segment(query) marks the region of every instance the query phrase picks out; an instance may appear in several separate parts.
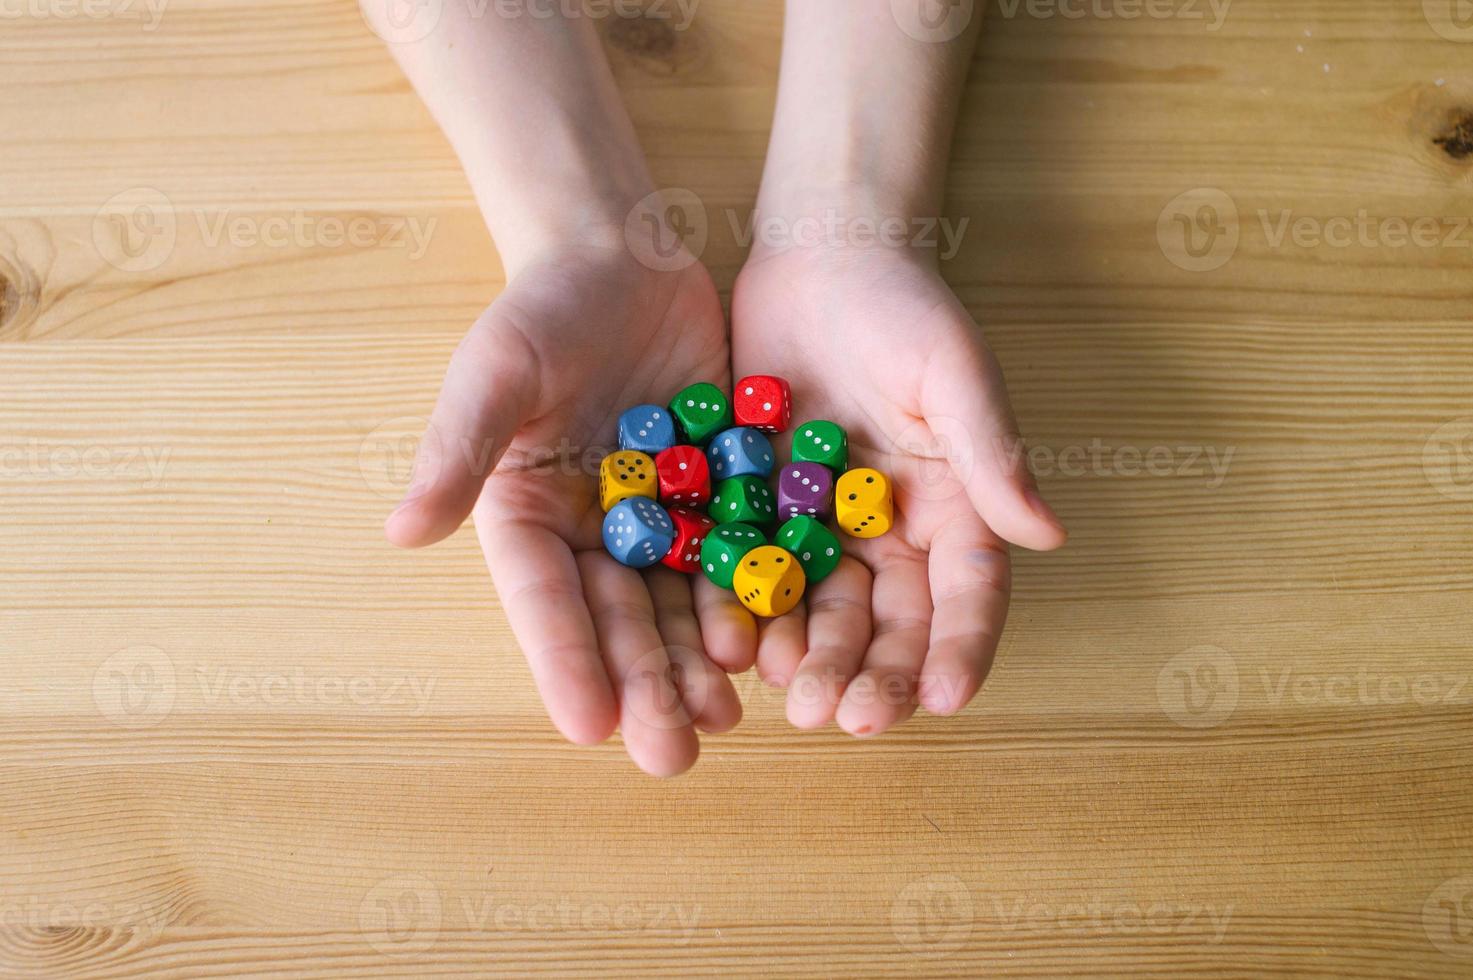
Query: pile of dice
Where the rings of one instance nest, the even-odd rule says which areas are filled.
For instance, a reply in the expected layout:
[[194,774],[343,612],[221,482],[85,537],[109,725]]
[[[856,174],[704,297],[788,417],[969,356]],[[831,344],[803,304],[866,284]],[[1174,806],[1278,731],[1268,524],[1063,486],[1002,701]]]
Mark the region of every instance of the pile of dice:
[[[738,381],[732,400],[713,384],[699,383],[681,390],[668,406],[642,405],[630,409],[619,418],[619,450],[606,457],[600,467],[600,501],[605,512],[603,542],[612,556],[627,567],[646,568],[659,562],[687,574],[704,573],[716,586],[733,591],[748,610],[765,617],[779,616],[797,606],[808,582],[819,582],[836,568],[843,549],[826,522],[834,516],[842,533],[861,538],[878,537],[893,524],[893,495],[886,475],[869,468],[848,469],[847,435],[833,421],[817,420],[798,425],[793,434],[791,461],[778,467],[768,435],[787,430],[791,413],[791,387],[781,378],[757,374]],[[785,518],[769,544],[763,529]],[[768,483],[775,469],[779,472],[775,497]]]

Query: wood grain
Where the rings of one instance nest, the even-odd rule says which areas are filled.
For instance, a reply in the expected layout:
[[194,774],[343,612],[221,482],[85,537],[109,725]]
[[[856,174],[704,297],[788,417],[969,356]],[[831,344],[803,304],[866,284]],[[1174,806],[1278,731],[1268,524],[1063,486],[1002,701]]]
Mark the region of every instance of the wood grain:
[[[1033,16],[990,2],[950,175],[950,216],[972,220],[946,271],[1003,359],[1043,485],[1075,532],[1063,553],[1018,556],[1015,604],[996,670],[975,706],[954,720],[919,719],[874,743],[788,728],[779,695],[743,676],[747,718],[678,782],[638,778],[617,744],[576,749],[547,724],[468,533],[426,553],[394,552],[377,533],[451,348],[504,280],[454,157],[348,0],[174,0],[150,30],[142,5],[93,17],[27,7],[0,21],[0,125],[0,656],[0,974],[40,977],[558,975],[1466,976],[1473,967],[1473,541],[1472,236],[1473,160],[1444,139],[1473,108],[1470,43],[1438,35],[1429,3],[1340,0],[1235,0],[1223,20]],[[694,189],[709,212],[708,262],[726,288],[739,268],[775,91],[780,4],[706,0],[687,33],[604,24],[613,64],[661,183]],[[1173,199],[1206,188],[1227,196],[1238,244],[1218,268],[1191,272],[1173,241]],[[109,199],[160,194],[173,246],[121,267]],[[1375,235],[1346,245],[1274,238],[1286,216],[1323,231],[1364,214]],[[1437,243],[1397,245],[1385,222],[1433,220]]]

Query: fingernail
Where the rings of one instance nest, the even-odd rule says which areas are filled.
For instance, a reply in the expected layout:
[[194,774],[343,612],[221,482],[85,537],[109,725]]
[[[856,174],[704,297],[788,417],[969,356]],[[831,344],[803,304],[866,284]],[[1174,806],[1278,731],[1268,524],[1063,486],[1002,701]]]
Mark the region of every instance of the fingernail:
[[1036,488],[1030,487],[1024,490],[1024,496],[1033,512],[1041,519],[1063,530],[1064,525],[1058,516],[1039,494]]

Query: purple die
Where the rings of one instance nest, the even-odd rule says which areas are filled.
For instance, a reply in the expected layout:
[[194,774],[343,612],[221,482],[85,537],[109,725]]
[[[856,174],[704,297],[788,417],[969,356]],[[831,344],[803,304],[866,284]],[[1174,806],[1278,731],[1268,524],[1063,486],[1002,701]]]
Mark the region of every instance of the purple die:
[[770,441],[762,432],[750,427],[738,427],[728,429],[716,435],[711,441],[707,450],[709,467],[713,483],[736,477],[750,475],[766,479],[772,472],[775,457]]
[[831,516],[833,500],[833,474],[826,466],[815,462],[797,462],[784,465],[781,469],[778,486],[778,514],[781,520],[799,516],[811,516],[823,522]]
[[620,563],[633,568],[644,568],[659,562],[670,550],[676,535],[675,528],[666,510],[654,501],[644,497],[631,497],[620,502],[604,515],[603,542],[610,554]]

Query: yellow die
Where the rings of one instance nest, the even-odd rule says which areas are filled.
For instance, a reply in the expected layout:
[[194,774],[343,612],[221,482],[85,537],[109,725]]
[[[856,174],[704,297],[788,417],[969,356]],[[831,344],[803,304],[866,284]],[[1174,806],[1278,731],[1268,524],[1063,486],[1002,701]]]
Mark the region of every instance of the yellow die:
[[600,466],[599,484],[602,509],[606,512],[623,500],[633,497],[657,498],[658,482],[654,463],[651,457],[643,453],[629,450],[620,450],[605,457]]
[[743,556],[733,575],[733,588],[742,604],[755,614],[765,617],[780,616],[792,610],[802,598],[806,580],[804,572],[795,557],[780,547],[766,545],[757,547]]
[[845,533],[857,538],[875,538],[889,531],[894,521],[892,488],[888,477],[873,469],[859,468],[847,471],[840,476],[835,485],[835,515],[839,528]]

